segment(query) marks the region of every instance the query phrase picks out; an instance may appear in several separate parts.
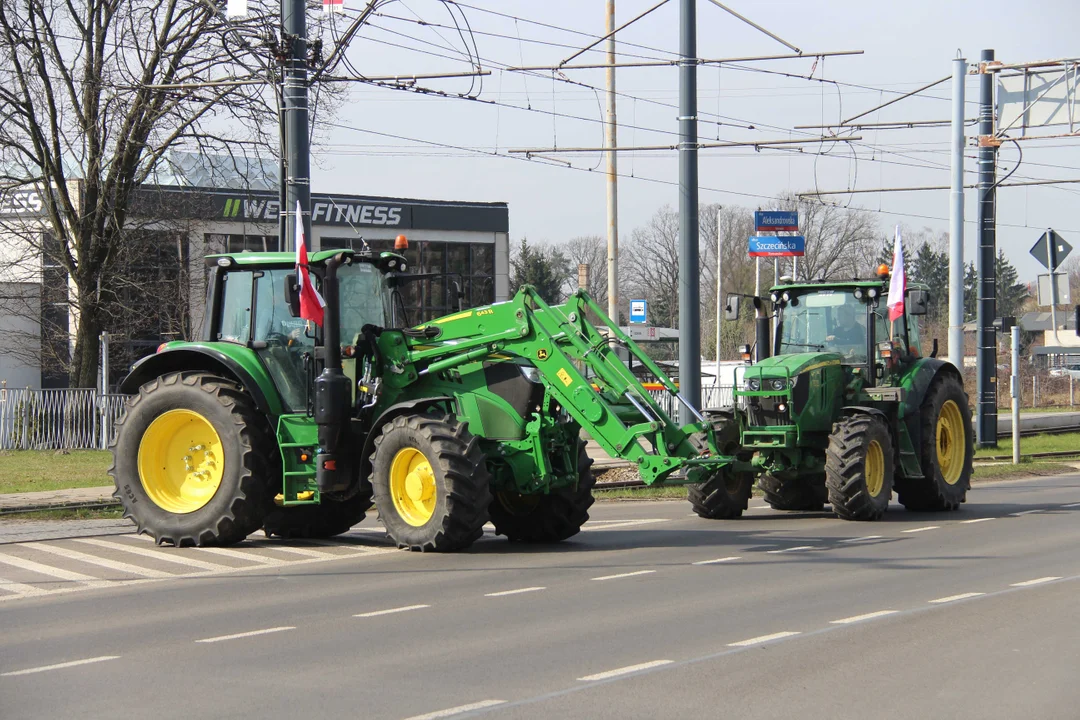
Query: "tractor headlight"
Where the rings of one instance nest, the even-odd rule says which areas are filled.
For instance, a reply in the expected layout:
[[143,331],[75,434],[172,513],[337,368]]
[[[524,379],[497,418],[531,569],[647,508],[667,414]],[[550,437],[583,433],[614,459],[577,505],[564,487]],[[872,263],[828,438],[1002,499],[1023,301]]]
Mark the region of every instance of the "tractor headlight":
[[759,380],[755,378],[750,378],[752,379],[747,379],[745,385],[747,390],[755,392],[761,390],[761,385]]
[[790,302],[791,298],[791,297],[790,293],[785,291],[782,295],[782,300],[786,303]]
[[773,390],[780,391],[787,389],[787,383],[785,379],[776,378],[771,381],[771,385]]

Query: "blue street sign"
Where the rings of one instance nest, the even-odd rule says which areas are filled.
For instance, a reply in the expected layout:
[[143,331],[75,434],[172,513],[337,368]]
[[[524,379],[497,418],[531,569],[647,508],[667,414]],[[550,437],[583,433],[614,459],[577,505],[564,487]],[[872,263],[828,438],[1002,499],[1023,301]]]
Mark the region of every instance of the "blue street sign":
[[630,301],[630,307],[629,322],[632,324],[643,324],[647,323],[646,316],[647,301],[643,299]]
[[755,228],[757,232],[768,232],[772,231],[793,232],[798,232],[798,211],[757,211],[754,213],[755,219]]
[[751,236],[749,240],[749,257],[788,257],[803,256],[805,252],[805,238],[801,236]]

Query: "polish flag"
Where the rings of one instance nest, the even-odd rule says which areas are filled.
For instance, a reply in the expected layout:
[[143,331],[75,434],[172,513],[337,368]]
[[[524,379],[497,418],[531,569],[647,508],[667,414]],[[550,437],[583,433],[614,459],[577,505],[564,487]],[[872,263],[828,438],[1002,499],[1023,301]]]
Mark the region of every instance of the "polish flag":
[[901,234],[898,224],[895,230],[893,264],[891,275],[887,306],[889,310],[889,318],[890,322],[894,321],[903,316],[905,307],[906,279],[903,256]]
[[334,13],[342,13],[344,10],[343,0],[323,0],[323,8],[325,14]]
[[300,318],[310,320],[321,327],[323,323],[324,311],[326,303],[311,281],[308,271],[308,259],[303,227],[301,206],[298,200],[296,207],[296,229],[295,236],[297,281],[299,289],[300,305]]

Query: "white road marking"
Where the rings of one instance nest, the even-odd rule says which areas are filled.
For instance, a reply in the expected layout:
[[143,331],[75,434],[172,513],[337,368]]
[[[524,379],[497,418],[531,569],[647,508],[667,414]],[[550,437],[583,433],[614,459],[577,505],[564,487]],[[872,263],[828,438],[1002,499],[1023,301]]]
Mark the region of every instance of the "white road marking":
[[271,550],[275,552],[313,558],[324,558],[328,557],[328,552],[296,547],[287,547],[271,543],[261,543],[257,546],[261,549]]
[[435,720],[439,718],[451,717],[455,715],[491,707],[505,703],[507,701],[491,699],[447,709],[409,717],[404,720]]
[[1062,579],[1060,576],[1049,576],[1035,579],[1011,584],[1011,587],[1026,587],[1044,583]]
[[733,643],[728,644],[729,647],[746,647],[784,638],[799,635],[801,632],[787,631],[784,631],[757,637]]
[[615,579],[630,577],[654,573],[657,572],[654,570],[643,570],[639,571],[603,576],[591,578],[591,580],[601,581]]
[[1080,503],[1070,503],[1068,504],[1064,504],[1059,507],[1066,508],[1080,507]]
[[0,677],[8,677],[25,675],[67,668],[111,660],[119,658],[121,656],[101,656],[90,658],[62,663],[10,672],[0,673]]
[[883,536],[875,535],[867,536],[846,539],[839,541],[842,543],[851,543],[862,542],[871,540],[882,539]]
[[1043,509],[1031,509],[1033,510],[1028,510],[1011,513],[1008,515],[1016,517],[1027,515],[1031,514],[1040,513],[1044,511]]
[[296,629],[295,625],[278,627],[214,637],[197,640],[194,642],[201,643],[212,643],[263,635]]
[[849,624],[886,616],[900,612],[895,610],[883,610],[831,621],[830,624]]
[[960,521],[960,524],[971,524],[978,523],[995,520],[997,518],[989,517],[984,518],[977,518],[968,520]]
[[928,601],[929,603],[938,604],[946,603],[950,602],[984,595],[986,593],[978,592],[971,592],[940,598]]
[[115,581],[100,580],[84,574],[61,569],[19,557],[0,554],[0,562],[34,572],[62,580],[81,583],[89,587],[106,587],[114,585]]
[[904,533],[915,533],[933,530],[941,528],[939,526],[924,526],[924,527],[909,529],[901,531]]
[[607,520],[595,521],[590,521],[586,526],[581,528],[581,532],[613,529],[617,528],[628,527],[665,522],[669,520],[662,518],[653,518],[651,519],[642,519],[618,521],[618,520],[611,521]]
[[[0,589],[15,594],[9,597],[24,597],[45,595],[50,593],[50,591],[31,585],[19,582],[13,581],[0,577]],[[7,599],[8,595],[3,598]]]
[[404,612],[427,608],[431,605],[423,604],[416,605],[406,606],[364,613],[354,615],[354,617],[363,618],[373,617]]
[[211,547],[203,547],[199,549],[200,554],[207,553],[260,564],[268,566],[278,566],[287,564],[288,561],[280,560],[258,555],[250,552],[245,552],[225,548]]
[[209,571],[225,571],[233,569],[228,566],[206,562],[166,551],[149,549],[141,547],[136,547],[123,543],[91,538],[80,538],[73,541],[108,549],[121,551],[154,559]]
[[532,592],[545,590],[547,588],[539,585],[534,587],[529,587],[485,594],[485,597],[498,597]]
[[691,565],[707,565],[727,562],[731,561],[740,560],[742,556],[730,556],[727,557],[709,560],[695,562]]
[[794,547],[786,548],[782,549],[765,551],[769,554],[779,554],[791,552],[795,552],[808,550],[819,549],[821,546],[798,546]]
[[620,668],[578,678],[579,681],[586,682],[591,682],[603,680],[644,670],[669,664],[674,661],[665,659],[648,662]]
[[174,578],[175,574],[134,565],[119,561],[112,560],[65,548],[38,543],[32,546],[35,550],[53,554],[68,559],[80,562],[139,576],[151,578]]

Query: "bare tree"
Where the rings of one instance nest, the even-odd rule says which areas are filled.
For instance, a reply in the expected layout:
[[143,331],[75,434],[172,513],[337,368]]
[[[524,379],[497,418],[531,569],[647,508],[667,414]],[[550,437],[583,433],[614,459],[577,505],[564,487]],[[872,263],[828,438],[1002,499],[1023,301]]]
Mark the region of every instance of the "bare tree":
[[798,210],[800,231],[806,239],[806,255],[799,259],[799,277],[807,279],[848,279],[870,275],[879,244],[880,230],[874,217],[867,211],[855,208],[844,208],[789,194],[780,201],[781,209]]
[[572,274],[567,283],[567,293],[573,292],[578,286],[577,266],[584,264],[589,266],[588,284],[585,289],[602,307],[606,307],[607,289],[607,248],[606,239],[596,235],[575,237],[559,245],[558,248],[569,263]]
[[[182,148],[242,155],[273,151],[277,143],[272,96],[266,86],[229,84],[191,88],[174,87],[233,77],[263,77],[272,82],[273,68],[264,69],[251,47],[273,36],[271,18],[256,1],[246,21],[226,22],[219,3],[183,0],[3,0],[0,11],[0,201],[30,190],[38,192],[40,232],[26,232],[26,217],[17,218],[31,252],[68,279],[75,346],[70,361],[70,381],[73,386],[94,386],[97,372],[97,336],[102,329],[109,297],[124,289],[115,287],[125,256],[126,231],[133,193],[160,165],[170,150]],[[16,224],[9,219],[0,221],[0,231]]]

